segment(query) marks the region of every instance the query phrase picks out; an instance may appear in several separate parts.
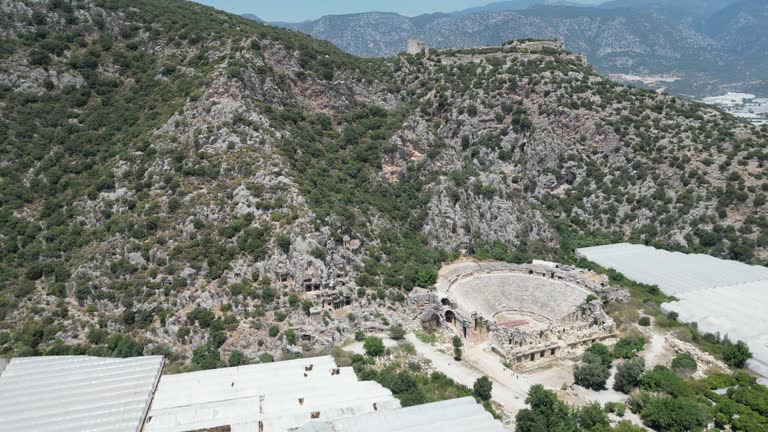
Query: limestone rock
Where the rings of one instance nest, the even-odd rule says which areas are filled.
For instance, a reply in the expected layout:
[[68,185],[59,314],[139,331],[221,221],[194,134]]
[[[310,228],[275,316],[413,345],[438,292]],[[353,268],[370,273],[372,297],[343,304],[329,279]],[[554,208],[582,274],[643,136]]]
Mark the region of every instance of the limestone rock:
[[137,252],[135,252],[127,254],[127,258],[130,263],[135,265],[142,266],[147,264],[146,260],[143,258],[141,254]]

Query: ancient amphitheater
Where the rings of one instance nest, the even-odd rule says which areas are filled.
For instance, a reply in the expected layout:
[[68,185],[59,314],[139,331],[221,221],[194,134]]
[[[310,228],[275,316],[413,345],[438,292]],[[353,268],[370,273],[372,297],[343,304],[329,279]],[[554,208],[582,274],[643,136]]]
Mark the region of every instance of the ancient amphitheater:
[[561,356],[566,348],[610,337],[616,331],[613,321],[603,310],[601,300],[625,297],[626,293],[611,287],[595,273],[547,262],[519,265],[500,262],[482,262],[467,260],[448,265],[441,269],[437,284],[436,297],[442,323],[454,328],[459,335],[472,342],[489,342],[493,350],[513,364]]

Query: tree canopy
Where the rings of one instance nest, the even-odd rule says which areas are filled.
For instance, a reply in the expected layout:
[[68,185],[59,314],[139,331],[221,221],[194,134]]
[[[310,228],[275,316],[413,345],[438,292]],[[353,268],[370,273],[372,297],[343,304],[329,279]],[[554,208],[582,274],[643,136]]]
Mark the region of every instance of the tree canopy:
[[383,355],[385,351],[385,347],[383,341],[379,338],[375,336],[369,336],[364,339],[364,347],[366,354],[372,357],[377,357]]

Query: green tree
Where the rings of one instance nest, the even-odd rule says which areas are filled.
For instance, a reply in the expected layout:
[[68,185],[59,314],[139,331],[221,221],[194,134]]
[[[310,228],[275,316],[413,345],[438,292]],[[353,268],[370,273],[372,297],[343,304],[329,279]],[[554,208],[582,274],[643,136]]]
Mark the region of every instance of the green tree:
[[419,269],[416,278],[416,282],[417,286],[422,287],[430,287],[436,282],[437,278],[437,271],[434,267],[430,266]]
[[271,303],[275,300],[277,293],[275,289],[269,286],[267,286],[262,289],[261,296],[262,300],[266,303]]
[[288,298],[288,300],[289,306],[293,308],[297,306],[298,305],[300,300],[299,299],[298,295],[294,293],[291,293]]
[[645,344],[645,339],[641,336],[628,336],[619,340],[614,347],[613,352],[615,358],[620,358],[629,359],[635,357],[643,348]]
[[321,247],[317,247],[312,249],[310,253],[313,257],[322,261],[324,261],[327,257],[327,250]]
[[196,323],[202,328],[209,328],[215,318],[214,312],[208,309],[200,307],[196,307],[191,311],[187,315],[187,320],[192,324]]
[[269,336],[274,338],[275,337],[279,334],[280,330],[280,327],[276,325],[271,325],[268,330],[268,334]]
[[313,305],[312,301],[308,300],[302,300],[301,303],[301,307],[307,317],[311,315],[311,309]]
[[702,431],[708,423],[708,418],[703,408],[693,401],[689,399],[682,398],[660,397],[662,398],[651,398],[642,410],[641,415],[645,425],[659,432],[691,432]]
[[247,365],[251,362],[246,355],[240,351],[235,350],[230,353],[228,360],[228,366],[232,367],[236,366]]
[[610,376],[610,370],[602,363],[600,358],[588,352],[584,357],[583,362],[574,368],[574,380],[577,385],[594,390],[603,390],[607,381]]
[[739,386],[729,389],[728,394],[729,398],[734,401],[747,407],[765,417],[768,423],[768,388],[760,384],[756,384],[753,379],[750,378],[748,383],[743,380],[739,380]]
[[525,401],[531,407],[520,411],[516,416],[516,432],[548,432],[552,431],[565,432],[580,432],[578,417],[571,411],[567,405],[558,399],[554,392],[547,390],[540,384],[532,386]]
[[639,357],[638,357],[625,361],[617,367],[613,389],[627,394],[641,383],[643,374],[645,369],[645,365],[644,358]]
[[599,403],[594,402],[589,404],[588,404],[578,410],[577,414],[579,425],[585,430],[595,430],[601,428],[597,430],[604,430],[611,425],[606,413],[602,408]]
[[727,343],[723,352],[723,357],[725,361],[730,367],[737,368],[743,368],[748,360],[752,358],[752,354],[747,345],[743,341],[739,341],[734,344],[732,343]]
[[492,395],[492,389],[493,385],[490,379],[486,376],[482,376],[476,380],[473,387],[474,395],[478,398],[483,401],[487,401],[491,399]]
[[374,357],[378,357],[384,354],[385,350],[385,347],[382,340],[380,338],[373,336],[367,336],[364,341],[364,348],[368,356]]
[[463,360],[462,359],[462,349],[463,343],[460,337],[458,336],[454,336],[452,340],[452,342],[454,349],[454,360],[459,361]]
[[186,338],[191,334],[191,330],[190,327],[185,326],[181,326],[177,331],[177,335],[176,336],[178,340],[182,342],[186,341]]
[[118,357],[122,358],[143,356],[143,346],[136,341],[129,335],[118,334],[114,334],[108,339],[107,346],[112,352],[112,357]]
[[105,342],[109,336],[109,332],[105,329],[95,328],[95,327],[90,329],[87,335],[87,338],[90,343],[95,345],[99,345]]
[[377,379],[383,386],[391,390],[394,396],[400,400],[402,406],[407,407],[422,404],[427,401],[423,391],[420,387],[417,378],[407,371],[401,371],[397,372],[392,369],[385,369],[379,375]]
[[634,425],[634,424],[627,420],[621,420],[616,426],[613,430],[613,432],[647,432],[647,429],[641,426]]
[[752,411],[744,411],[731,421],[732,426],[732,430],[747,432],[764,432],[768,430],[768,418],[760,415]]
[[295,343],[296,339],[296,335],[295,330],[291,329],[289,329],[284,332],[284,334],[288,343],[292,345]]
[[626,406],[624,403],[616,402],[607,402],[605,405],[605,411],[608,413],[615,413],[619,417],[623,417],[625,414]]
[[221,362],[219,350],[217,346],[212,341],[198,346],[193,350],[192,363],[193,363],[202,369],[213,369],[219,367]]
[[676,397],[685,396],[690,396],[694,393],[692,387],[684,380],[677,375],[673,370],[661,365],[657,365],[652,369],[648,371],[643,375],[641,387],[652,392],[663,392]]
[[279,247],[283,252],[288,253],[290,249],[291,245],[291,240],[289,236],[284,234],[279,234],[281,235],[278,235],[276,240]]
[[614,359],[613,354],[609,348],[603,344],[599,343],[594,343],[584,351],[584,352],[597,356],[600,360],[600,362],[606,367],[610,367]]

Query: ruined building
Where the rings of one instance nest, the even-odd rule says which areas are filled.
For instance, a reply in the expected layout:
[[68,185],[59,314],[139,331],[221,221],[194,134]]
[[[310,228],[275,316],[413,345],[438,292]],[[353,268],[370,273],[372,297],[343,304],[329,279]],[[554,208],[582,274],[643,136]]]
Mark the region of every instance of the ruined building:
[[539,262],[521,265],[498,262],[463,261],[443,267],[435,291],[429,293],[421,292],[414,294],[411,301],[420,305],[422,322],[426,326],[438,324],[450,326],[465,339],[476,342],[488,341],[494,351],[512,364],[562,356],[570,346],[584,345],[613,336],[615,332],[615,322],[604,312],[602,300],[625,300],[629,297],[626,291],[612,287],[597,274],[553,263]]
[[407,54],[413,55],[425,53],[426,54],[428,50],[427,46],[422,42],[418,40],[414,39],[408,39],[406,46],[406,50]]

